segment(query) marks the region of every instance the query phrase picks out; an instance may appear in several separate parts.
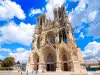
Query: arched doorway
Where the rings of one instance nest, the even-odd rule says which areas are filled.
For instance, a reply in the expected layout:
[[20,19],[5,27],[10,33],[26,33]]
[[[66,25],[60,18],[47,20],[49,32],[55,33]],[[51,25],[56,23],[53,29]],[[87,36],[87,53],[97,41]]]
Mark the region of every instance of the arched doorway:
[[47,71],[55,71],[56,69],[55,63],[54,62],[54,58],[52,54],[48,54],[47,59],[47,68],[46,66]]
[[66,55],[63,55],[63,59],[62,57],[63,63],[63,71],[68,71],[68,67]]
[[37,70],[39,69],[39,57],[37,53],[34,53],[33,58],[34,68],[32,69]]

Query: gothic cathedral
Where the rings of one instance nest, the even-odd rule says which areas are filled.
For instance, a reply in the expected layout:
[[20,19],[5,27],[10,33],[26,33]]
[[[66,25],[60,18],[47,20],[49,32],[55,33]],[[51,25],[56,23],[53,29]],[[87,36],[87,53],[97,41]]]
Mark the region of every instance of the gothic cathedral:
[[46,14],[42,14],[44,15],[38,17],[37,19],[37,23],[34,34],[33,38],[34,38],[32,42],[32,48],[29,58],[26,68],[26,70],[30,71],[34,71],[38,70],[39,72],[56,71],[54,72],[58,71],[62,71],[77,72],[86,72],[86,70],[83,64],[84,64],[84,61],[82,57],[82,54],[79,47],[77,47],[74,36],[74,34],[71,24],[69,23],[68,16],[66,14],[64,5],[60,6],[62,7],[56,8],[53,10],[54,14],[54,21],[50,21],[52,20],[46,18]]

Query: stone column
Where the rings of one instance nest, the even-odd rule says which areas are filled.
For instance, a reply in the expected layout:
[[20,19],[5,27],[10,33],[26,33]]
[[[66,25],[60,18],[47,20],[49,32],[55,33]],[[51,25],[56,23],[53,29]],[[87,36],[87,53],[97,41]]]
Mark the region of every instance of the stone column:
[[28,69],[28,72],[32,72],[33,68],[33,64],[32,66],[33,61],[32,52],[31,52],[29,57],[28,64],[26,66],[26,72]]
[[57,65],[56,70],[57,71],[62,71],[62,70],[61,66],[62,68],[59,55],[60,54],[59,51],[56,51],[56,56],[57,60],[56,67]]
[[38,72],[43,72],[44,71],[45,72],[46,71],[46,67],[44,57],[43,53],[41,51],[39,61],[39,67]]

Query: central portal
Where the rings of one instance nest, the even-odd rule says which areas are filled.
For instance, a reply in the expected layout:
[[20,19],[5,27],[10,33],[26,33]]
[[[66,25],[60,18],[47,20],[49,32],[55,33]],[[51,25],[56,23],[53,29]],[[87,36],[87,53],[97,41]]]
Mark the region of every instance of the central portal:
[[47,67],[47,71],[55,71],[56,69],[54,61],[54,58],[52,54],[48,54],[47,59],[47,64],[46,67],[47,65],[46,69]]
[[68,67],[66,55],[63,55],[63,59],[62,57],[63,61],[63,71],[68,71]]

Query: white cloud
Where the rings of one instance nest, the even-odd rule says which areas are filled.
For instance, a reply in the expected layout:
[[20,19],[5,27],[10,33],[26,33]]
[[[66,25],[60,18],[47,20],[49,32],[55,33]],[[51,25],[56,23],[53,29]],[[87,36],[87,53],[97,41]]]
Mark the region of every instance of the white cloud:
[[[46,14],[48,19],[54,20],[54,18],[53,9],[56,8],[61,7],[61,5],[62,5],[67,1],[65,0],[45,0],[47,1],[46,8]],[[44,12],[44,8],[41,9],[43,10],[39,9],[31,9],[31,14],[30,12],[29,16],[34,16],[36,14],[40,14]]]
[[29,16],[33,16],[37,14],[40,14],[44,12],[44,8],[41,9],[43,10],[39,9],[31,9],[31,11],[29,15]]
[[10,52],[13,52],[8,48],[2,48],[0,45],[0,59],[4,59],[7,55],[9,55]]
[[76,33],[80,33],[83,28],[84,30],[84,26],[79,26],[75,28],[74,31]]
[[16,50],[18,53],[22,53],[26,50],[23,48],[18,48]]
[[46,11],[48,12],[46,13],[48,18],[50,18],[52,21],[54,18],[53,13],[53,9],[56,8],[60,7],[62,5],[67,1],[65,0],[47,0]]
[[[16,62],[19,61],[23,63],[27,62],[28,60],[30,51],[25,49],[26,48],[21,48],[21,47],[14,50],[11,50],[7,48],[4,48],[0,47],[0,59],[3,59],[9,56],[10,56],[14,57]],[[12,52],[13,51],[15,52]],[[5,57],[5,55],[6,55],[6,56]]]
[[88,16],[91,21],[95,21],[94,20],[96,17],[98,11],[94,11],[90,13],[89,16]]
[[[85,13],[85,8],[86,2],[85,4],[84,0],[80,0],[78,5],[75,9],[71,10],[73,11],[69,13],[69,19],[71,23],[73,26],[74,27],[78,26],[79,24],[80,26],[83,20],[84,18],[85,20],[84,16],[85,18],[84,11]],[[78,16],[78,17],[77,18],[77,16]]]
[[25,19],[25,17],[26,17],[24,12],[19,4],[15,4],[17,3],[10,1],[12,0],[0,0],[0,20],[8,20],[13,18],[16,17],[19,19]]
[[100,32],[99,34],[100,30],[98,30],[100,26],[100,17],[99,19],[100,15],[100,12],[99,14],[100,10],[100,3],[99,5],[100,1],[100,0],[79,0],[79,2],[78,6],[74,9],[73,8],[72,12],[69,13],[69,17],[71,24],[72,22],[73,27],[78,27],[76,26],[82,25],[82,22],[88,23],[89,24],[88,33],[89,36],[94,36],[92,37],[96,36],[94,37],[100,37]]
[[76,2],[80,0],[78,0],[69,0],[67,1]]
[[29,46],[30,45],[33,38],[34,31],[35,25],[27,24],[26,24],[22,22],[18,25],[13,22],[11,22],[6,25],[1,27],[0,29],[1,33],[0,32],[1,36],[0,38],[2,39],[2,44],[3,42],[8,43],[18,43]]
[[2,61],[5,57],[1,55],[0,54],[0,58]]
[[82,52],[83,54],[83,58],[84,56],[85,60],[93,60],[91,59],[96,58],[100,60],[100,53],[99,55],[100,51],[100,43],[99,43],[95,41],[88,43],[88,45],[84,48],[86,49]]
[[11,50],[9,49],[4,48],[0,48],[0,52],[11,52]]
[[83,32],[81,32],[79,37],[83,39],[84,39],[84,36]]
[[89,36],[93,36],[95,38],[100,38],[100,12],[96,17],[94,21],[91,23],[90,22],[90,27],[88,29],[88,34]]
[[27,50],[23,48],[17,48],[15,53],[11,52],[10,55],[10,56],[14,57],[16,62],[18,61],[23,62],[27,62],[28,60],[30,51]]

